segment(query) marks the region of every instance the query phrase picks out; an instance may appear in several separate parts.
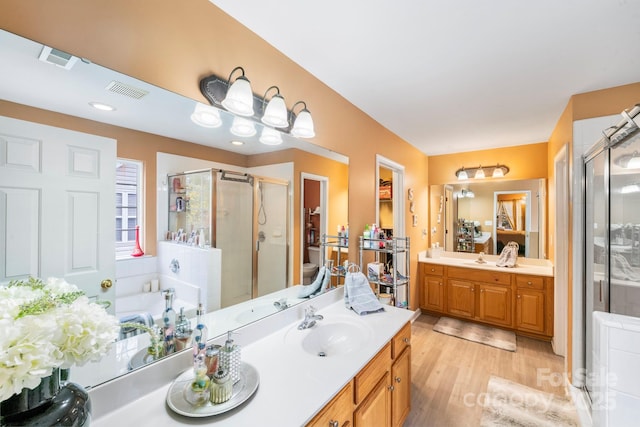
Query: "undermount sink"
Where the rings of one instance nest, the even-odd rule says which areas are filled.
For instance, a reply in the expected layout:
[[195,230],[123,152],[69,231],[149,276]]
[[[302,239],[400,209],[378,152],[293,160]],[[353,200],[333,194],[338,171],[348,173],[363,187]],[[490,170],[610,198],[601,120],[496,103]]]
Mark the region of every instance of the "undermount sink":
[[300,331],[296,328],[288,333],[285,339],[289,344],[294,343],[302,348],[303,351],[312,356],[327,357],[336,357],[348,354],[363,347],[373,336],[373,330],[363,322],[356,319],[326,319],[318,321],[314,327],[309,329]]

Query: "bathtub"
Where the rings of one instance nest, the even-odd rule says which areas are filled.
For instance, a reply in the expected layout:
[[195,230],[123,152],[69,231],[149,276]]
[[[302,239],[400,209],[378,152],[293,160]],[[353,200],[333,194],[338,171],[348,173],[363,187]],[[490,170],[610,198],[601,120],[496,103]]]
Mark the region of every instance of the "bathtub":
[[175,292],[173,303],[173,307],[178,315],[181,308],[184,307],[184,312],[188,319],[196,317],[196,310],[200,293],[198,287],[191,284],[161,275],[158,279],[160,284],[161,290],[157,292],[140,292],[116,297],[115,304],[115,314],[118,319],[127,316],[136,315],[142,313],[150,313],[157,325],[161,326],[162,322],[162,314],[165,309],[165,302],[164,295],[162,291],[169,288],[173,288]]

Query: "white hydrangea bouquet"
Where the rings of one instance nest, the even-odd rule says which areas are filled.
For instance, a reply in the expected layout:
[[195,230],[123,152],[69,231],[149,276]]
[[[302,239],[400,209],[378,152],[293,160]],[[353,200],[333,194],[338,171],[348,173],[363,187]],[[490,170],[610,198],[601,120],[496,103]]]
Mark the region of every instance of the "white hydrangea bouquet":
[[118,336],[120,325],[115,317],[107,313],[103,306],[90,301],[77,286],[67,283],[64,279],[50,278],[45,282],[39,279],[31,278],[23,281],[13,281],[5,286],[0,286],[0,403],[25,388],[33,389],[40,384],[40,379],[51,375],[54,368],[68,368],[75,364],[82,365],[88,361],[99,360],[109,349]]

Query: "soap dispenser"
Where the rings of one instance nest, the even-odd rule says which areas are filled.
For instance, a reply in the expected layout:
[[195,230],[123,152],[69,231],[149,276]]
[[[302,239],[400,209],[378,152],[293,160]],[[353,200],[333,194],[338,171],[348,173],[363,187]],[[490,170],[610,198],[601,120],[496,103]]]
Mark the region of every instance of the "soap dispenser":
[[235,344],[231,336],[233,332],[228,330],[227,340],[220,350],[219,357],[221,367],[228,371],[231,379],[232,384],[235,384],[240,378],[241,349],[239,345]]
[[176,324],[175,339],[176,337],[176,348],[178,351],[186,348],[189,344],[191,338],[192,332],[191,326],[189,321],[184,313],[184,307],[181,307]]

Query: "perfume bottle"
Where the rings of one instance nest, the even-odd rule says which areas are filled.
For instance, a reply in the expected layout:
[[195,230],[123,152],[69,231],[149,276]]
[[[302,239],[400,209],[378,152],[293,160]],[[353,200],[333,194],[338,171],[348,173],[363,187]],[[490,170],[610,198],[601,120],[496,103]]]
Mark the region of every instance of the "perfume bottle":
[[165,303],[165,309],[163,313],[163,328],[164,348],[165,356],[176,351],[175,339],[176,314],[172,306],[175,293],[173,289],[168,289],[164,291]]
[[210,398],[210,389],[211,383],[209,378],[207,375],[207,369],[204,363],[204,359],[196,359],[194,362],[194,374],[195,376],[192,382],[186,384],[184,394],[185,400],[194,406],[199,406],[208,402]]
[[191,339],[192,331],[191,326],[189,321],[186,317],[184,313],[184,307],[181,307],[176,323],[175,334],[175,338],[176,348],[178,351],[187,348]]
[[220,366],[228,371],[231,379],[231,383],[235,384],[240,378],[241,349],[239,345],[235,344],[231,337],[233,331],[228,331],[227,340],[220,350],[219,361]]
[[208,331],[207,327],[202,321],[202,316],[204,312],[202,303],[199,303],[196,313],[196,325],[192,333],[191,339],[193,352],[194,366],[202,364],[200,365],[204,366],[206,376],[207,370],[205,361],[206,357],[206,346]]

